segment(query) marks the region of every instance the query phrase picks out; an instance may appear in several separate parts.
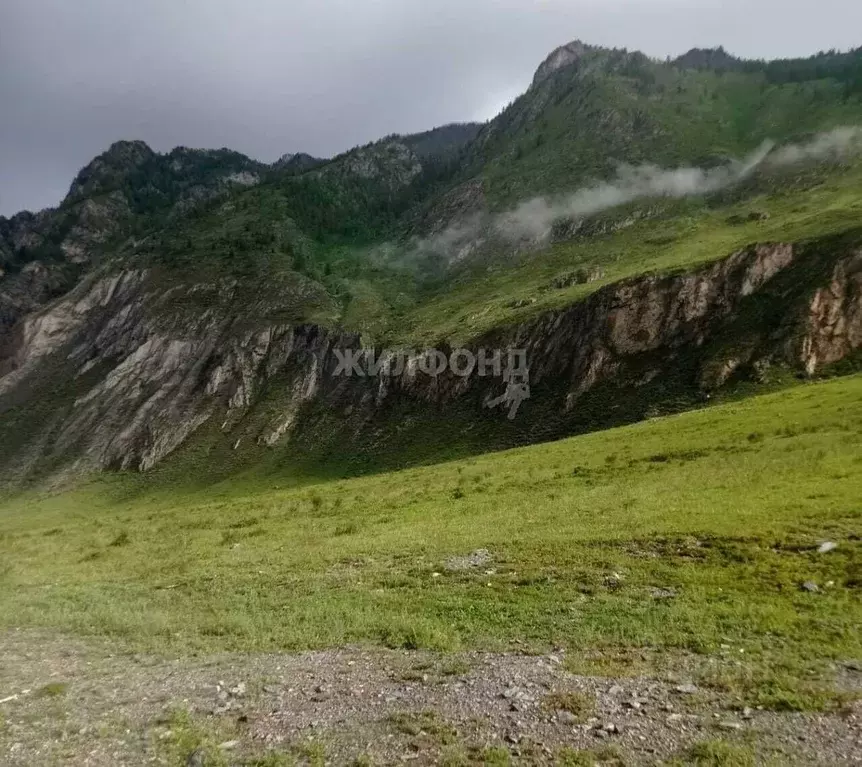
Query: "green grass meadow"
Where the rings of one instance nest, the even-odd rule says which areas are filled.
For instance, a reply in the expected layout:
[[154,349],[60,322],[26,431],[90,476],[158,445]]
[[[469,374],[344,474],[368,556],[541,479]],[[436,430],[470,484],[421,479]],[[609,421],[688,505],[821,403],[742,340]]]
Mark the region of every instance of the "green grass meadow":
[[[106,477],[64,494],[16,496],[0,505],[0,622],[7,627],[43,627],[73,633],[110,636],[136,648],[172,652],[297,650],[360,643],[410,648],[543,650],[561,645],[587,666],[630,657],[630,652],[712,654],[729,645],[745,653],[747,677],[763,696],[763,673],[773,680],[821,673],[827,661],[862,657],[862,543],[862,376],[856,375],[548,444],[399,472],[277,488],[272,479],[217,484],[194,492],[171,486],[141,488],[123,476]],[[450,572],[445,560],[487,548],[494,560],[478,568]],[[823,540],[839,544],[833,552],[816,552]],[[819,585],[816,594],[800,588],[808,580]]]

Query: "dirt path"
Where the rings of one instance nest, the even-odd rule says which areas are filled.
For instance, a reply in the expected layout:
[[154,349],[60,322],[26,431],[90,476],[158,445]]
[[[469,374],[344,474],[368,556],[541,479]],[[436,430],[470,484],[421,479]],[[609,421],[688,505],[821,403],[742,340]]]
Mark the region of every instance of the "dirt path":
[[[0,765],[126,765],[159,764],[224,765],[337,764],[445,763],[450,764],[563,763],[652,764],[713,754],[738,760],[705,764],[744,764],[753,757],[759,762],[837,765],[862,763],[862,707],[857,703],[834,715],[729,710],[707,692],[686,684],[684,663],[674,680],[580,678],[566,672],[562,655],[530,656],[465,653],[455,655],[351,648],[294,655],[229,655],[178,660],[124,653],[108,643],[65,638],[32,631],[0,633]],[[849,670],[842,683],[862,690],[862,673]]]

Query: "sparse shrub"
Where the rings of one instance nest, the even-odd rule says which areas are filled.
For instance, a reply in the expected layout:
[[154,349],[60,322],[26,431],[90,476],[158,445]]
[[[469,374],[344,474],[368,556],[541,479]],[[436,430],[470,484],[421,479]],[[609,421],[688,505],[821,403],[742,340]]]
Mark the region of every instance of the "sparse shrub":
[[749,747],[733,744],[719,740],[713,740],[698,743],[689,748],[685,754],[686,763],[699,767],[753,767],[756,762],[754,753]]
[[580,654],[570,654],[566,659],[566,670],[570,673],[583,676],[630,677],[646,674],[650,667],[645,658],[639,650],[627,647],[605,647],[599,650],[591,651]]
[[399,732],[415,737],[424,734],[440,744],[447,745],[456,741],[458,736],[457,730],[446,722],[435,712],[430,710],[419,712],[401,712],[391,715],[390,720]]
[[424,649],[446,651],[457,649],[457,642],[456,638],[446,633],[432,623],[412,621],[396,622],[383,628],[380,633],[381,642],[386,646],[392,649],[400,649],[415,650]]
[[508,767],[511,763],[511,756],[508,750],[503,747],[487,747],[480,753],[480,763],[488,767]]
[[289,754],[274,752],[270,752],[264,756],[246,763],[250,767],[295,767],[297,761],[295,757]]
[[588,751],[581,751],[573,749],[569,747],[564,747],[557,752],[555,760],[555,764],[561,767],[594,767],[596,760],[594,754]]
[[626,763],[618,749],[612,745],[596,749],[586,750],[576,750],[569,747],[564,747],[557,752],[554,763],[560,767],[594,767],[601,765],[608,767],[623,767]]
[[693,450],[680,451],[671,454],[671,457],[682,461],[691,461],[706,457],[709,455],[709,450],[695,449]]
[[303,744],[298,750],[300,754],[308,763],[312,767],[323,767],[326,763],[326,749],[324,745],[318,742],[311,742]]
[[45,685],[36,691],[36,696],[42,698],[55,698],[63,696],[68,692],[69,685],[67,683],[57,682],[56,682]]
[[560,710],[565,711],[573,715],[581,722],[585,721],[594,712],[596,704],[594,697],[588,694],[579,692],[565,692],[559,691],[550,693],[544,700],[544,706],[549,710]]
[[778,677],[769,679],[757,686],[748,699],[752,705],[763,707],[768,710],[784,712],[825,712],[839,709],[857,696],[846,694],[820,686],[798,683],[794,680]]
[[467,661],[460,659],[454,659],[443,664],[439,669],[439,673],[444,676],[462,676],[466,674],[471,670],[471,666]]
[[128,545],[130,541],[129,535],[127,531],[123,530],[113,540],[110,545],[113,547],[122,547]]
[[398,679],[401,681],[417,683],[422,683],[427,681],[428,674],[419,669],[409,669],[398,675]]
[[709,451],[703,450],[688,450],[686,451],[680,451],[665,453],[661,453],[650,456],[647,460],[651,463],[666,463],[672,460],[677,460],[685,462],[709,456]]

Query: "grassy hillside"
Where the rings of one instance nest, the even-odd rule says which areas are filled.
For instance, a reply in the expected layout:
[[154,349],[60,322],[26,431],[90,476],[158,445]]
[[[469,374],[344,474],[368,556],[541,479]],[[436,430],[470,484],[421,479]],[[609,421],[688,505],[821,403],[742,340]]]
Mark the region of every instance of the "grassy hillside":
[[[389,338],[394,342],[431,343],[444,339],[457,343],[474,338],[487,330],[574,303],[603,286],[639,274],[687,270],[723,257],[753,242],[785,241],[792,242],[836,234],[857,227],[862,215],[862,166],[834,167],[831,172],[799,170],[778,180],[767,177],[735,192],[682,201],[648,200],[596,217],[591,228],[600,230],[605,223],[610,232],[578,237],[495,263],[465,264],[445,285],[425,291],[411,308],[398,314]],[[579,271],[598,276],[590,281],[570,279]],[[768,214],[768,220],[760,220],[751,214]],[[651,214],[638,221],[637,211]],[[614,231],[627,218],[629,222]]]
[[742,71],[695,69],[651,60],[642,54],[591,48],[573,63],[549,74],[538,82],[491,123],[474,146],[476,169],[484,181],[487,195],[494,205],[510,204],[534,195],[565,191],[588,180],[611,176],[619,163],[710,166],[729,157],[742,157],[767,139],[782,142],[838,126],[862,122],[862,93],[855,84],[859,69],[799,67],[787,78],[760,62],[748,62]]
[[[862,551],[858,539],[862,467],[862,377],[856,376],[560,442],[393,474],[319,484],[228,483],[191,494],[171,485],[137,496],[128,480],[118,476],[63,495],[10,499],[0,509],[0,619],[5,626],[36,626],[117,637],[135,645],[176,650],[326,647],[352,642],[446,649],[569,646],[585,664],[592,651],[606,650],[605,663],[638,647],[661,653],[714,653],[726,644],[745,650],[746,666],[732,682],[746,698],[775,705],[825,699],[800,675],[803,668],[822,672],[828,659],[860,657]],[[481,566],[460,568],[460,558],[482,548],[490,553]],[[818,555],[817,546],[825,540],[839,543],[836,551]],[[819,584],[817,594],[801,590],[807,580]]]
[[[133,264],[159,267],[164,279],[201,280],[228,278],[250,287],[255,294],[284,297],[284,280],[304,279],[315,301],[298,301],[293,316],[362,332],[369,342],[408,344],[467,341],[493,328],[574,303],[603,286],[635,275],[690,269],[721,258],[753,242],[794,241],[836,234],[859,225],[862,200],[857,193],[862,181],[862,165],[854,164],[822,168],[802,167],[776,174],[766,174],[728,192],[680,201],[661,199],[643,200],[594,217],[585,234],[515,256],[510,253],[492,253],[484,260],[456,265],[444,276],[412,257],[410,244],[365,245],[323,242],[309,236],[294,218],[290,196],[266,183],[233,199],[201,210],[140,241],[127,256]],[[569,278],[580,270],[599,276],[588,282]],[[747,219],[750,213],[767,214],[768,220]]]

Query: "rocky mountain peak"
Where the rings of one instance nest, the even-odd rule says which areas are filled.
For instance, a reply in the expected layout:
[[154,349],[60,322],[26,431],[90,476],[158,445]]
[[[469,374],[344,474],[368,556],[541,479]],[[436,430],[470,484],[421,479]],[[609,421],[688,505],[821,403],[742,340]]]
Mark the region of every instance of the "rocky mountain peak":
[[306,153],[300,152],[298,153],[285,153],[274,163],[272,167],[277,170],[286,170],[296,172],[301,172],[308,170],[326,162],[324,159],[314,157]]
[[563,68],[579,62],[582,58],[597,49],[578,40],[575,40],[554,50],[537,69],[533,79],[534,86],[543,81],[553,73]]
[[146,158],[154,154],[153,150],[149,146],[145,141],[138,139],[133,140],[119,140],[111,144],[110,148],[101,156],[120,159],[134,157]]
[[99,155],[81,170],[73,181],[64,203],[74,202],[83,197],[112,191],[125,174],[155,156],[155,152],[142,140],[122,140],[112,144],[107,151]]

